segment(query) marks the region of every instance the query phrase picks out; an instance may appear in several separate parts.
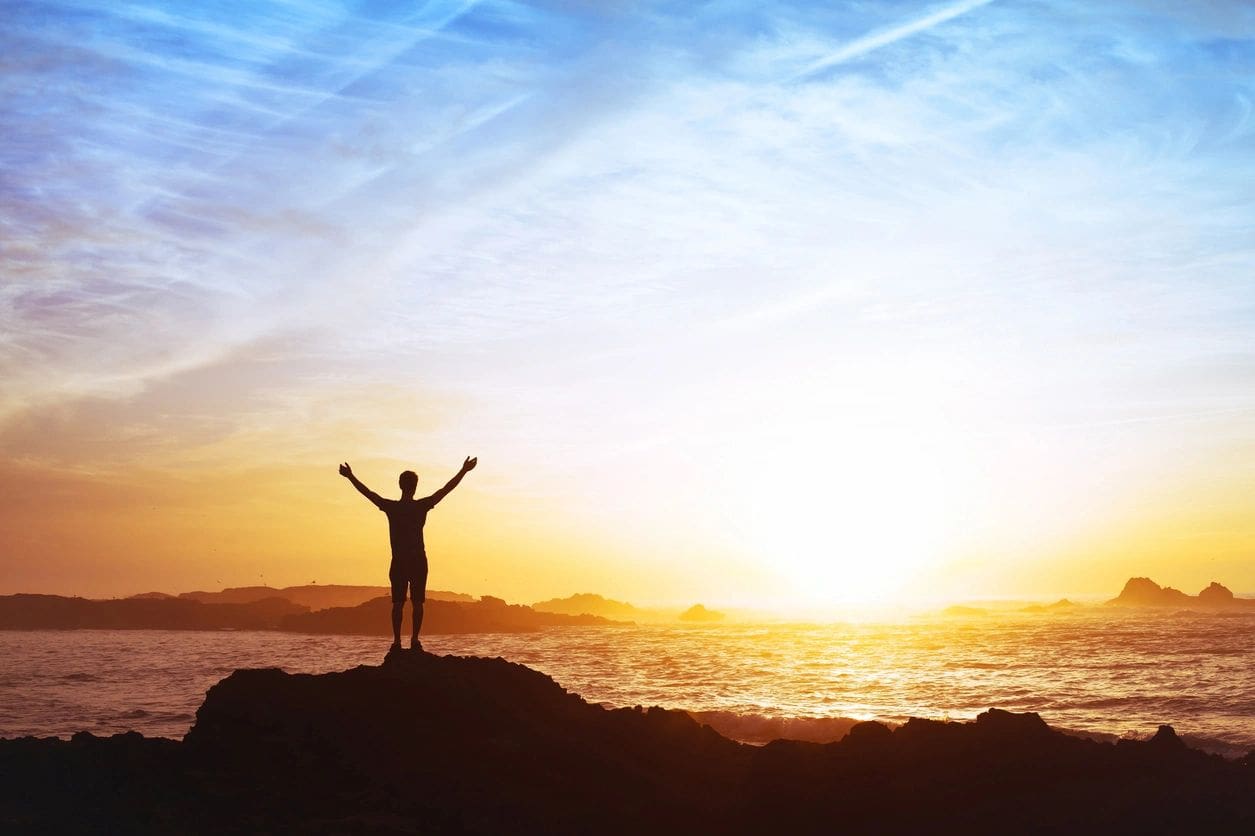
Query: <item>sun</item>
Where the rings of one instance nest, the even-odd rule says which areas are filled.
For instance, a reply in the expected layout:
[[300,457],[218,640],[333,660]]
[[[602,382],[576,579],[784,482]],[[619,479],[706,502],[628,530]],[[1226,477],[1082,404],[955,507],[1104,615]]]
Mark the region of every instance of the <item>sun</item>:
[[828,441],[821,450],[807,449],[804,453],[778,449],[763,466],[752,493],[738,498],[738,527],[755,559],[768,567],[800,607],[857,605],[870,606],[900,603],[902,592],[917,581],[921,570],[936,566],[946,557],[952,521],[946,509],[956,489],[937,455],[929,454],[929,445],[904,441],[889,434],[861,434]]

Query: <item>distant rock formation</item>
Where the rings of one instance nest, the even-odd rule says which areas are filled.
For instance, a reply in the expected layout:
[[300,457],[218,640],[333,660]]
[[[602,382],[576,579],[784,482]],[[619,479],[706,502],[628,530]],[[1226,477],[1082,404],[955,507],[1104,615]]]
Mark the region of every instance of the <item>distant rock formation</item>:
[[[390,594],[390,588],[385,586],[362,586],[327,584],[328,585],[310,584],[280,588],[257,586],[227,588],[217,592],[198,591],[182,593],[177,597],[209,603],[250,603],[267,598],[280,597],[305,606],[314,611],[334,607],[353,607],[373,599]],[[427,599],[471,602],[475,600],[473,596],[448,591],[428,590]]]
[[[20,594],[0,597],[0,629],[146,629],[207,630],[230,629],[277,630],[323,634],[390,636],[390,595],[374,598],[354,607],[332,607],[314,610],[281,597],[226,603],[207,603],[191,598],[149,594],[123,599],[95,600],[48,595]],[[509,632],[529,632],[553,626],[621,626],[625,624],[597,616],[544,613],[488,595],[477,601],[427,600],[422,634]]]
[[1185,607],[1192,603],[1191,597],[1179,590],[1169,587],[1161,587],[1150,579],[1143,577],[1129,578],[1118,597],[1107,603],[1124,606],[1174,606]]
[[640,610],[631,604],[606,598],[600,595],[591,593],[577,593],[565,598],[554,598],[532,604],[532,608],[537,611],[575,615],[588,614],[623,620],[635,620],[640,616]]
[[825,745],[781,740],[759,747],[734,743],[676,710],[607,709],[587,703],[536,671],[500,660],[401,653],[378,665],[321,675],[293,675],[274,669],[238,671],[211,688],[185,741],[151,740],[135,734],[98,738],[0,740],[0,828],[7,832],[277,832],[478,834],[881,833],[1046,834],[1255,833],[1255,753],[1233,762],[1186,747],[1167,726],[1148,741],[1094,742],[1054,732],[1036,715],[990,710],[969,724],[913,719],[893,730],[874,722],[856,723],[842,741]]
[[307,612],[308,608],[281,598],[268,598],[246,603],[208,604],[193,600],[149,596],[123,599],[95,600],[49,595],[18,594],[0,597],[0,629],[163,629],[186,630],[243,629],[257,630],[274,629],[285,616]]
[[698,603],[681,613],[678,617],[680,621],[699,623],[710,623],[722,621],[727,617],[724,613],[706,608],[702,604]]
[[[422,635],[460,633],[528,632],[555,626],[613,626],[621,623],[593,615],[570,615],[540,612],[524,605],[512,605],[494,596],[483,596],[479,601],[471,603],[431,600],[425,603]],[[370,635],[391,636],[390,618],[391,597],[380,597],[355,607],[333,608],[292,615],[281,620],[277,627],[283,631],[328,634]]]
[[1022,608],[1021,612],[1031,612],[1035,613],[1050,612],[1057,613],[1071,611],[1077,609],[1078,605],[1065,597],[1051,604],[1045,605],[1030,605]]
[[1210,607],[1226,607],[1233,606],[1237,600],[1233,592],[1224,586],[1213,581],[1204,589],[1197,596],[1200,603]]
[[1161,587],[1149,578],[1135,577],[1129,579],[1118,597],[1107,602],[1110,606],[1135,607],[1171,607],[1181,609],[1210,609],[1255,608],[1255,600],[1238,598],[1228,589],[1219,583],[1213,582],[1195,597],[1171,587]]
[[598,594],[590,593],[579,593],[563,598],[555,598],[535,603],[531,606],[538,611],[560,613],[573,615],[586,614],[597,615],[616,620],[640,623],[662,623],[673,622],[681,612],[678,608],[641,607],[630,603],[606,598]]

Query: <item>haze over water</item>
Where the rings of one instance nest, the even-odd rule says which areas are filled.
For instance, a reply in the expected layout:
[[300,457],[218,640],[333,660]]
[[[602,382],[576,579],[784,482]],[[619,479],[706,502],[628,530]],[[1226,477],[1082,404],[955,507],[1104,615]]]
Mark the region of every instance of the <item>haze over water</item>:
[[[821,740],[838,738],[847,726],[838,717],[899,722],[911,717],[967,719],[990,707],[1039,712],[1052,726],[1095,733],[1144,736],[1170,722],[1190,744],[1235,757],[1255,747],[1255,615],[1086,613],[1057,616],[1009,614],[959,620],[921,619],[895,624],[767,625],[701,627],[559,628],[532,634],[444,635],[423,638],[429,652],[503,657],[539,669],[588,700],[616,706],[657,705],[694,712],[727,736],[756,743],[779,736]],[[322,672],[381,662],[387,641],[375,638],[255,632],[81,631],[0,632],[0,652],[7,661],[0,683],[0,737],[70,735],[82,729],[103,735],[133,729],[150,736],[182,737],[190,727],[207,688],[237,668],[279,666],[291,672]]]

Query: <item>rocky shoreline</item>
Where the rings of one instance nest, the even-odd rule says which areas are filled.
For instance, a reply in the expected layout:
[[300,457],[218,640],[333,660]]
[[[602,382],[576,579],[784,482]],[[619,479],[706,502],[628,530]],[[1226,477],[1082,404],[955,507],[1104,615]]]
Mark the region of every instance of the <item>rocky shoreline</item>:
[[1037,715],[990,710],[969,724],[913,720],[893,730],[874,722],[859,723],[840,742],[825,744],[778,741],[759,747],[732,742],[682,712],[659,709],[607,709],[588,703],[534,670],[501,660],[406,653],[392,654],[383,664],[322,675],[288,674],[276,669],[240,670],[211,688],[184,742],[138,736],[0,740],[0,829],[11,832],[605,833],[920,833],[1246,833],[1255,830],[1255,752],[1235,762],[1186,747],[1166,725],[1149,741],[1094,742],[1050,729]]

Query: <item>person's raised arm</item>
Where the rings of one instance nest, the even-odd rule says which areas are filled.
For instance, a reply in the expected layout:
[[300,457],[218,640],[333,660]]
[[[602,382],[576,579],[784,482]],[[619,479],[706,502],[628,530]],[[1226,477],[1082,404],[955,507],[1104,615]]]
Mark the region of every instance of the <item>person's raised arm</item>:
[[429,497],[433,506],[438,503],[459,484],[466,473],[475,468],[477,464],[477,458],[473,457],[467,457],[458,473],[443,487]]
[[375,505],[382,509],[385,501],[378,495],[372,491],[359,480],[354,475],[348,463],[342,463],[339,468],[339,473],[351,482],[358,492],[359,492]]

